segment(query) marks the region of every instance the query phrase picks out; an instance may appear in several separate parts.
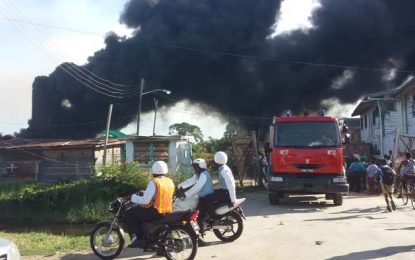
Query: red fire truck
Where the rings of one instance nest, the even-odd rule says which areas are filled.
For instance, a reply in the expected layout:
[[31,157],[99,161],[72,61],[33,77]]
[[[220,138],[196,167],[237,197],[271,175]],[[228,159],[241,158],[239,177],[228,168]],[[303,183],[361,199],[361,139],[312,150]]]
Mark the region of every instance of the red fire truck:
[[349,192],[349,186],[346,180],[345,171],[343,164],[343,151],[338,122],[335,118],[327,116],[285,116],[274,118],[270,133],[272,148],[271,156],[267,176],[267,187],[270,204],[277,204],[284,194],[325,194],[327,199],[332,199],[335,205],[342,205],[343,201],[343,195]]

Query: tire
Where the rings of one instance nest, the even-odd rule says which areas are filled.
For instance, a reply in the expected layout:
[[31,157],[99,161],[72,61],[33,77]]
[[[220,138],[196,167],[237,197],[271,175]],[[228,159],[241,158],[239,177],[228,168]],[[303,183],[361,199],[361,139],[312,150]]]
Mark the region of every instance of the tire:
[[[95,255],[102,259],[112,259],[118,256],[121,252],[123,248],[124,244],[124,238],[119,228],[114,228],[116,229],[111,230],[110,235],[108,239],[110,240],[109,245],[105,245],[105,241],[104,241],[106,234],[110,232],[111,222],[107,222],[105,223],[100,223],[96,225],[90,236],[90,245]],[[111,249],[105,250],[105,248],[108,248],[111,247]]]
[[341,194],[334,194],[333,200],[334,204],[334,205],[339,206],[341,206],[343,203],[343,195]]
[[279,198],[277,193],[271,192],[269,193],[268,194],[268,199],[270,204],[273,205],[277,205],[279,202]]
[[267,189],[268,183],[267,184],[267,179],[265,171],[262,168],[259,170],[260,172],[257,178],[257,183],[258,187],[262,188]]
[[[166,232],[164,237],[161,243],[162,250],[165,257],[170,260],[176,260],[180,259],[187,260],[193,260],[195,257],[197,252],[198,246],[197,236],[193,231],[186,227],[180,226],[169,228]],[[185,250],[187,250],[187,254],[183,259],[183,255]]]
[[[231,229],[222,231],[222,229],[213,229],[213,231],[216,237],[221,240],[225,242],[232,242],[239,238],[241,235],[243,231],[243,221],[240,215],[234,211],[231,211],[218,221],[221,222],[226,222],[225,225],[231,225]],[[237,227],[236,232],[234,228],[236,224]],[[228,237],[227,233],[231,233],[230,237],[229,235]]]
[[409,196],[411,200],[411,204],[414,210],[415,208],[415,188],[413,187],[411,187],[410,193],[407,195]]

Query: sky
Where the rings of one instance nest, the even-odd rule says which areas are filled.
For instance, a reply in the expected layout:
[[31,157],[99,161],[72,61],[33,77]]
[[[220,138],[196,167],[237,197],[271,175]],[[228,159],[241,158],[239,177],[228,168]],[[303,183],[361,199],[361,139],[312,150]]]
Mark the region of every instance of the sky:
[[[129,29],[119,23],[119,17],[127,0],[44,0],[40,1],[32,0],[0,0],[0,134],[10,134],[28,126],[27,122],[31,117],[31,89],[35,76],[48,75],[54,70],[56,66],[65,61],[70,61],[80,65],[84,64],[89,56],[104,46],[104,35],[111,31],[128,37],[131,33]],[[201,117],[205,112],[195,104],[185,101],[168,108],[164,107],[160,99],[159,105],[161,108],[158,113],[155,130],[156,134],[168,134],[168,126],[177,123],[186,122],[197,125],[201,128],[205,137],[211,136],[215,138],[222,137],[227,123],[217,112]],[[308,19],[313,9],[318,7],[318,0],[291,0],[283,2],[278,24],[273,35],[288,33],[293,29],[302,28],[306,29],[312,26]],[[153,134],[153,127],[154,111],[141,115],[140,135],[149,135]],[[59,27],[73,29],[73,31],[18,22],[15,20],[22,20]],[[349,115],[355,105],[350,105],[345,108],[333,110],[334,115],[338,116],[346,111]],[[121,130],[128,134],[136,133],[136,121]],[[329,100],[325,102],[336,102],[336,100]]]

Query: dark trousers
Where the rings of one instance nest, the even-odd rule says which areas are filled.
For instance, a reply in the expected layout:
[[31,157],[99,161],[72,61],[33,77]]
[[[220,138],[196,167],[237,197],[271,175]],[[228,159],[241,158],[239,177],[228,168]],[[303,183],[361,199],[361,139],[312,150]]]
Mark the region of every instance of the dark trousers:
[[349,174],[349,178],[348,179],[350,186],[350,191],[354,191],[359,192],[365,189],[366,189],[366,173],[364,172],[360,172],[352,170],[351,170]]
[[200,228],[200,232],[203,236],[204,230],[204,219],[208,214],[213,218],[217,217],[216,216],[215,211],[215,207],[217,204],[230,202],[230,199],[228,191],[223,189],[218,189],[213,192],[214,193],[209,194],[206,196],[199,199],[198,207],[197,208],[199,211],[198,224]]
[[136,234],[138,238],[143,239],[144,239],[144,235],[143,224],[145,222],[149,222],[154,221],[161,218],[163,215],[159,214],[156,209],[152,207],[148,208],[143,207],[138,205],[133,207],[132,207],[127,210],[124,215],[124,219],[126,223],[128,231],[132,234],[132,232]]
[[212,217],[216,217],[215,211],[216,207],[214,207],[218,204],[225,203],[229,203],[230,201],[228,190],[224,189],[215,189],[214,192],[208,195],[204,198],[204,205],[208,214]]

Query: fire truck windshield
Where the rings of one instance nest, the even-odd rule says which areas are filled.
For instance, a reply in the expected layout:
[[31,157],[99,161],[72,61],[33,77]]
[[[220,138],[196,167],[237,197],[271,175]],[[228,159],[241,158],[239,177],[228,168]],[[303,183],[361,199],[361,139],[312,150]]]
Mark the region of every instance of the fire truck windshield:
[[306,122],[280,122],[276,124],[275,135],[275,147],[293,147],[310,148],[333,147],[340,147],[339,130],[337,122],[329,122],[310,121]]

